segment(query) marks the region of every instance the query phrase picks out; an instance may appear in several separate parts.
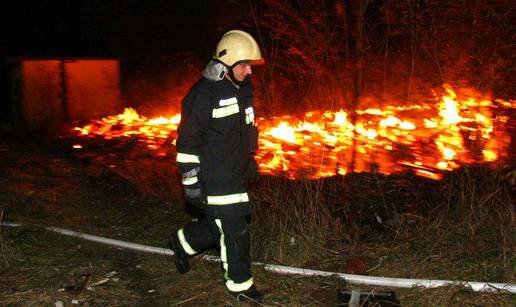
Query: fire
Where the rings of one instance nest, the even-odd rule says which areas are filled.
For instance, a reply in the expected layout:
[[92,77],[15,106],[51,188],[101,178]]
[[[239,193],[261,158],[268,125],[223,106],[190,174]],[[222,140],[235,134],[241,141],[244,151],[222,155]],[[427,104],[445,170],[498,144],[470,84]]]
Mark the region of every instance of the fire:
[[[256,156],[261,173],[296,178],[317,178],[346,174],[351,171],[360,172],[377,171],[386,174],[412,169],[418,175],[438,180],[444,171],[450,171],[468,163],[491,162],[506,157],[508,145],[508,134],[504,129],[509,118],[501,116],[492,117],[493,102],[487,99],[459,98],[450,86],[444,85],[446,94],[442,96],[436,95],[436,105],[422,104],[403,106],[388,105],[382,108],[372,108],[356,111],[357,119],[353,124],[346,111],[313,111],[305,113],[302,118],[289,115],[257,120],[260,130],[259,149]],[[139,114],[134,109],[128,108],[121,114],[93,121],[83,127],[74,128],[78,135],[88,137],[100,136],[106,139],[134,137],[159,156],[166,156],[171,144],[175,143],[176,132],[180,119],[180,113],[170,117],[160,117],[149,119]],[[515,108],[514,101],[496,100],[497,107]]]
[[[95,120],[83,127],[75,127],[74,130],[81,136],[90,137],[101,136],[105,139],[109,140],[114,138],[129,137],[134,136],[141,142],[145,143],[148,148],[153,151],[159,156],[167,156],[166,142],[170,134],[176,131],[180,121],[180,113],[168,118],[164,117],[160,117],[149,119],[137,113],[137,111],[131,108],[126,108],[122,114],[106,117],[101,120]],[[81,144],[76,144],[74,148],[80,149]]]
[[280,140],[283,140],[290,143],[296,143],[295,134],[295,129],[289,126],[289,124],[285,122],[280,122],[280,124],[276,127],[274,127],[266,133]]

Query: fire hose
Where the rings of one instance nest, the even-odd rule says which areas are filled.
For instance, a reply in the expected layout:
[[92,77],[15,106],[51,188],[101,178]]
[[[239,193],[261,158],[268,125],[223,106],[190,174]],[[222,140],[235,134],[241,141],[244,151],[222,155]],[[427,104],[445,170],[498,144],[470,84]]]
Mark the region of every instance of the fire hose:
[[[337,277],[349,284],[358,285],[403,288],[423,287],[424,288],[435,288],[447,286],[460,286],[469,288],[473,291],[478,292],[489,292],[504,291],[516,293],[516,284],[487,282],[451,280],[416,279],[406,278],[399,278],[359,275],[309,269],[262,263],[253,261],[252,265],[261,266],[264,270],[281,274],[290,274],[314,277]],[[86,240],[132,250],[169,256],[174,256],[173,250],[114,239],[88,234],[67,229],[49,226],[43,226],[44,229],[50,231],[69,236],[80,238]],[[9,222],[1,222],[0,226],[13,227],[21,227],[25,225],[19,223]],[[202,259],[212,262],[220,262],[220,258],[208,255],[203,255]]]

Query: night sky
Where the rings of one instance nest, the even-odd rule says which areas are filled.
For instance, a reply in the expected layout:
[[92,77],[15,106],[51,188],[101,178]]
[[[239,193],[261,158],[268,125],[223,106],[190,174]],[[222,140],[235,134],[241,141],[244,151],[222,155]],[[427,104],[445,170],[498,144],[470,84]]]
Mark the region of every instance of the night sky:
[[[225,31],[236,28],[247,30],[258,39],[267,62],[267,72],[261,80],[258,69],[255,78],[263,81],[267,101],[286,102],[289,110],[299,107],[308,108],[320,107],[318,97],[327,95],[341,102],[350,101],[357,69],[355,22],[352,12],[352,1],[169,0],[39,0],[3,1],[0,7],[0,102],[9,96],[9,60],[30,57],[68,58],[109,57],[121,58],[123,80],[140,78],[164,88],[170,76],[174,79],[186,78],[184,72],[197,74],[210,57],[216,43]],[[415,97],[432,99],[431,90],[446,82],[475,87],[484,92],[493,91],[496,97],[508,98],[514,97],[513,48],[513,24],[509,1],[436,1],[421,1],[417,11],[413,12],[410,1],[370,1],[364,16],[364,68],[361,92],[387,100],[406,101]],[[0,113],[6,113],[5,104],[0,103]]]
[[175,63],[171,64],[167,59],[182,59],[184,54],[188,54],[188,61],[203,63],[210,57],[216,43],[223,33],[232,28],[251,30],[248,1],[220,0],[216,1],[200,0],[155,0],[151,1],[133,0],[44,0],[40,1],[26,0],[16,1],[3,1],[0,5],[0,122],[11,120],[13,115],[11,97],[11,65],[13,59],[30,58],[119,58],[123,60],[123,76],[128,77],[148,78],[155,83],[162,82],[171,67],[182,68]]
[[245,8],[233,1],[193,1],[183,0],[167,1],[163,0],[153,1],[126,0],[104,1],[95,0],[85,1],[66,0],[60,1],[37,1],[20,0],[16,1],[7,1],[0,5],[1,32],[0,39],[0,56],[30,56],[45,57],[63,56],[67,57],[82,56],[89,57],[106,56],[125,57],[146,54],[172,54],[185,51],[194,51],[205,52],[211,49],[221,34],[229,28],[241,26],[247,12]]

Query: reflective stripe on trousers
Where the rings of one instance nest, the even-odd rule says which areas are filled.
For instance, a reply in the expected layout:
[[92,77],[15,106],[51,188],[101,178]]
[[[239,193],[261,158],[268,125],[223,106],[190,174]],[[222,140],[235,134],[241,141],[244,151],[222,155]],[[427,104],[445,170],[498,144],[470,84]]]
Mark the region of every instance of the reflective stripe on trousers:
[[215,222],[219,229],[220,233],[220,257],[223,264],[223,267],[225,271],[225,275],[224,276],[226,281],[226,285],[229,290],[233,292],[237,292],[244,291],[250,288],[253,284],[253,277],[249,278],[247,281],[240,283],[235,282],[229,278],[229,266],[228,262],[227,249],[225,243],[225,237],[224,232],[222,227],[222,223],[220,219],[216,219]]
[[201,252],[207,249],[215,247],[220,247],[220,255],[227,287],[229,291],[235,292],[244,291],[250,288],[253,284],[253,279],[251,274],[250,247],[250,241],[249,226],[244,216],[221,218],[217,218],[210,216],[205,216],[194,222],[189,223],[184,227],[182,233],[178,232],[181,244],[188,254],[196,251]]
[[179,229],[177,233],[178,235],[179,241],[181,245],[187,254],[191,256],[197,254],[197,251],[194,250],[186,240],[184,235],[184,231],[182,227],[181,229]]

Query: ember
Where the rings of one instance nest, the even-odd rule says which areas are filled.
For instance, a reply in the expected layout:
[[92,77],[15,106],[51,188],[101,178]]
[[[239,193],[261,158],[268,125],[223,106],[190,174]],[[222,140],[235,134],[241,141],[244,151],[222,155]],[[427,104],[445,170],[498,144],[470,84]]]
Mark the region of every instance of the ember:
[[[260,129],[259,150],[256,156],[261,173],[292,178],[321,178],[339,174],[343,175],[350,171],[363,172],[377,171],[385,174],[389,174],[411,169],[418,175],[438,180],[444,171],[450,171],[464,164],[495,161],[506,157],[510,139],[505,127],[510,117],[501,115],[493,115],[493,109],[516,107],[516,101],[497,101],[495,106],[491,100],[459,99],[451,87],[445,84],[446,95],[439,97],[435,105],[424,104],[405,106],[387,105],[383,109],[371,108],[357,111],[358,118],[355,123],[351,122],[346,111],[314,111],[305,113],[303,119],[289,115],[257,120]],[[168,118],[162,117],[149,119],[128,107],[124,113],[93,121],[85,126],[73,128],[79,136],[89,137],[100,136],[106,139],[133,137],[142,142],[158,156],[166,156],[176,132],[180,119],[180,113]],[[350,166],[354,150],[356,154],[354,165]],[[78,144],[73,148],[81,149]]]

